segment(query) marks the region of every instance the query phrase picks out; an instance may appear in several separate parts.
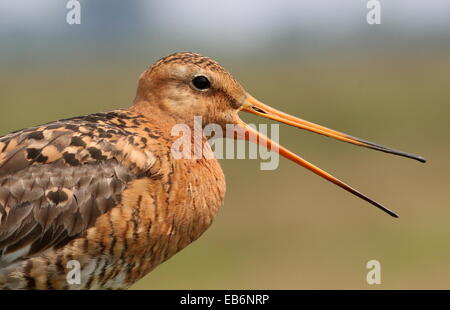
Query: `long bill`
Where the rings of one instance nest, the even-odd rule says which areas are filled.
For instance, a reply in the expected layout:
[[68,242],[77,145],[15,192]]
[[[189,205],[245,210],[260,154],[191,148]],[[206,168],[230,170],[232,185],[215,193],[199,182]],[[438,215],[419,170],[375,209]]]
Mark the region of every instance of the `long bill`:
[[[258,115],[296,127],[317,133],[343,141],[357,145],[389,153],[414,159],[423,162],[427,161],[422,157],[402,152],[367,141],[306,121],[274,109],[260,102],[248,94],[241,111],[243,111]],[[399,217],[396,213],[383,206],[330,174],[305,160],[261,134],[243,122],[240,125],[249,133],[244,136],[246,140],[257,143],[273,151],[277,152],[281,155],[318,175],[366,201],[394,217]]]

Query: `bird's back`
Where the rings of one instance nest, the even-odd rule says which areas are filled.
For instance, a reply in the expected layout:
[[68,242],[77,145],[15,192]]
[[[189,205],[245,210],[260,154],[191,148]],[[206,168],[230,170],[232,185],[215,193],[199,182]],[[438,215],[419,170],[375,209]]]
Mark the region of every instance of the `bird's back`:
[[[162,262],[199,237],[209,226],[223,200],[225,188],[224,176],[216,159],[173,159],[171,148],[175,138],[170,135],[170,122],[156,117],[152,119],[128,110],[117,110],[111,112],[94,114],[60,121],[12,133],[0,138],[0,288],[56,288],[126,288]],[[79,263],[81,284],[67,282],[67,275]]]

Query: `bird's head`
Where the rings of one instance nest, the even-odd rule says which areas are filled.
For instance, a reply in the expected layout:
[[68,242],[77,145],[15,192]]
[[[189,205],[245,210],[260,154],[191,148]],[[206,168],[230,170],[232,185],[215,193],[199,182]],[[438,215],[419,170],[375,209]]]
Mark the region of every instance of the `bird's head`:
[[345,134],[301,119],[282,112],[262,103],[246,92],[240,84],[220,65],[215,61],[207,57],[192,52],[180,52],[168,56],[158,61],[141,75],[136,97],[135,104],[143,102],[153,108],[157,107],[172,117],[178,122],[192,126],[195,116],[201,116],[203,126],[210,124],[218,124],[226,131],[226,125],[235,125],[247,133],[237,138],[241,138],[255,142],[265,146],[350,192],[394,216],[394,213],[317,167],[308,162],[254,130],[239,118],[238,113],[243,111],[333,138],[356,145],[365,147],[425,162],[423,157],[402,152]]
[[180,52],[168,56],[155,63],[146,71],[141,76],[137,93],[137,101],[144,100],[167,112],[179,122],[191,125],[195,116],[201,116],[205,125],[212,123],[225,127],[224,125],[237,123],[239,119],[237,113],[242,107],[248,95],[240,85],[225,69],[212,59],[198,54],[187,52]]

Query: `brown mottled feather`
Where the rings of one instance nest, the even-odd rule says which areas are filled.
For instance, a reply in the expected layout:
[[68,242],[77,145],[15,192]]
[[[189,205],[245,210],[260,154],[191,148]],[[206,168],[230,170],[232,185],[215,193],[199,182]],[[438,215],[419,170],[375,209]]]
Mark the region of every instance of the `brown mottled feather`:
[[[129,139],[135,135],[122,124],[128,118],[141,122],[140,117],[121,111],[109,112],[57,122],[29,130],[20,131],[1,138],[1,143],[11,146],[1,153],[0,170],[0,266],[37,253],[55,245],[61,246],[76,237],[95,224],[97,217],[105,213],[120,202],[120,196],[128,182],[143,176],[149,170],[142,161],[133,162],[125,156],[132,153],[137,146],[130,145]],[[130,150],[126,155],[118,149],[118,145]],[[19,250],[20,254],[11,255]],[[20,251],[26,247],[27,251]]]
[[222,66],[212,59],[203,55],[191,52],[178,52],[167,56],[161,59],[156,62],[151,66],[149,71],[155,70],[160,67],[169,64],[186,64],[195,65],[205,69],[216,71],[227,74],[227,76],[231,76]]
[[[230,102],[231,106],[243,95],[237,83],[215,62],[198,54],[178,53],[158,62],[141,77],[136,99],[133,108],[72,118],[22,130],[0,137],[0,289],[125,289],[166,260],[198,238],[210,225],[223,201],[225,189],[224,177],[218,161],[210,158],[211,154],[204,154],[201,159],[174,159],[170,147],[177,138],[171,135],[171,129],[178,121],[170,114],[160,93],[152,88],[157,83],[150,80],[159,77],[161,72],[153,76],[151,71],[168,63],[185,63],[223,74],[237,93]],[[68,262],[79,261],[81,268],[81,284],[70,284],[66,278],[69,268]],[[180,85],[182,90],[189,99],[189,85]],[[223,101],[222,91],[218,93],[219,102]],[[208,145],[204,136],[201,144]]]
[[[224,188],[222,173],[216,161],[172,161],[167,141],[171,137],[160,132],[148,119],[134,112],[120,110],[60,121],[10,134],[1,138],[0,142],[4,149],[0,157],[0,288],[48,288],[43,282],[52,282],[51,288],[126,288],[149,271],[197,238],[210,225],[212,218],[223,199],[223,190],[211,184],[218,178]],[[212,190],[216,193],[212,200],[201,205],[212,210],[183,210],[197,205],[189,200],[195,192],[178,192],[180,180],[189,183],[189,191],[203,187],[203,191]],[[81,285],[68,286],[65,279],[67,262],[72,259],[80,260],[85,272],[90,272]],[[217,169],[212,179],[190,174],[191,182],[178,172],[174,177],[174,171],[189,171],[199,164],[204,166],[204,170]],[[190,223],[189,216],[209,214],[201,225]],[[186,213],[186,217],[174,219],[172,215]],[[93,263],[104,266],[100,269],[91,267]],[[48,272],[59,266],[60,272]],[[142,256],[148,256],[148,261],[142,261]],[[32,276],[34,281],[25,281]]]

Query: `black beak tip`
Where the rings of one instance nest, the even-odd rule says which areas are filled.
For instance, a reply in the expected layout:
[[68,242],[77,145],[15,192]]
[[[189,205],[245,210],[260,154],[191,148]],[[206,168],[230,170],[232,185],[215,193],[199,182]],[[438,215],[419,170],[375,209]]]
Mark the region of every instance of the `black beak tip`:
[[384,207],[383,206],[382,210],[392,217],[397,218],[399,218],[399,215],[393,211]]
[[417,160],[423,163],[426,163],[427,161],[424,157],[420,156],[417,156]]

